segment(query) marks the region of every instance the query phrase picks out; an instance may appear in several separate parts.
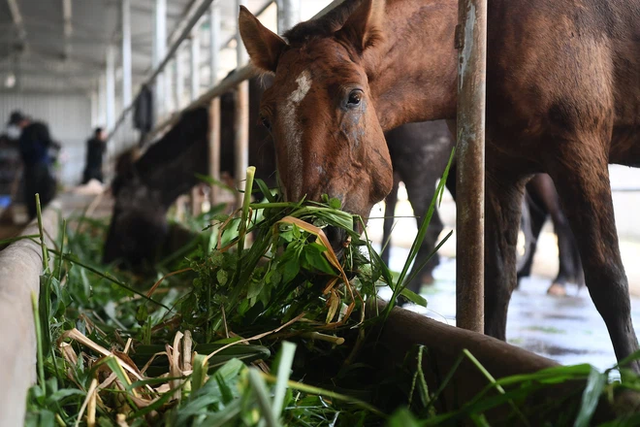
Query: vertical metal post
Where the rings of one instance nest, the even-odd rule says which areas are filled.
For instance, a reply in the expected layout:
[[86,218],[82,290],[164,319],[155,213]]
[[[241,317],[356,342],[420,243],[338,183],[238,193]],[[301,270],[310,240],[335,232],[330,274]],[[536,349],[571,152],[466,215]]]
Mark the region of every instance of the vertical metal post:
[[132,102],[132,63],[131,30],[131,0],[122,0],[122,53],[122,100],[123,108],[127,108]]
[[190,41],[190,56],[191,64],[190,62],[191,97],[191,101],[194,101],[199,96],[200,86],[200,43],[197,28],[194,28]]
[[[121,7],[122,57],[122,110],[130,106],[132,102],[132,52],[131,29],[131,0],[122,0]],[[129,144],[133,128],[130,114],[124,118],[124,122],[121,128],[122,141]]]
[[184,92],[184,64],[182,56],[182,49],[178,48],[176,52],[176,71],[175,100],[175,104],[176,110],[180,110],[182,107],[182,99]]
[[91,127],[94,128],[98,126],[99,118],[98,120],[99,108],[99,100],[98,93],[94,90],[93,89],[90,93],[91,116]]
[[219,65],[220,23],[220,13],[219,8],[215,2],[210,8],[209,20],[210,30],[209,34],[210,38],[209,46],[210,52],[210,86],[214,87],[217,81],[217,74],[219,69]]
[[301,0],[276,0],[277,8],[277,17],[278,33],[282,34],[300,22],[301,18],[300,12]]
[[[155,0],[154,15],[154,37],[152,63],[154,69],[160,65],[166,54],[166,42],[167,38],[166,25],[166,0]],[[160,118],[162,114],[160,100],[162,100],[164,95],[164,88],[162,74],[161,74],[156,77],[155,86],[155,100],[154,98],[155,113],[156,121]]]
[[[249,131],[249,82],[246,80],[238,85],[236,94],[235,115],[235,121],[234,125],[235,135],[236,182],[237,188],[242,192],[245,188],[245,172],[248,167]],[[237,67],[239,68],[245,65],[248,61],[248,55],[241,38],[240,33],[237,29],[236,34],[237,46],[236,50],[237,58]],[[247,0],[236,0],[236,10],[239,10],[240,6],[245,4]],[[243,197],[242,193],[238,193],[237,202],[237,206],[241,206]]]
[[[220,98],[216,97],[210,102],[209,117],[209,175],[217,182],[221,180],[220,167]],[[214,3],[210,9],[210,59],[210,84],[213,88],[217,82],[217,78],[219,63],[220,25],[220,12],[218,6]],[[212,206],[219,201],[219,185],[213,184],[210,191],[211,204]]]
[[[196,25],[192,31],[190,39],[190,76],[191,88],[190,93],[192,102],[198,98],[200,90],[200,43],[198,29],[198,25]],[[202,214],[202,199],[200,195],[200,186],[196,185],[191,191],[190,197],[191,201],[191,211],[194,216]]]
[[456,275],[457,279],[456,294],[456,320],[457,326],[480,333],[484,333],[484,217],[485,183],[484,169],[485,161],[485,124],[487,0],[459,0],[459,26],[456,32],[457,46],[459,50],[458,73],[457,144],[457,236]]
[[165,86],[164,99],[164,111],[169,112],[176,111],[177,107],[175,106],[174,97],[174,90],[175,66],[175,57],[172,62],[168,63],[164,71],[164,82]]
[[113,131],[115,126],[116,114],[115,98],[116,94],[115,73],[115,48],[113,45],[109,45],[107,49],[106,68],[106,126],[110,133]]
[[[100,75],[98,82],[98,112],[97,116],[98,120],[101,126],[106,127],[106,116],[107,104],[106,97],[107,99],[106,82],[106,75]],[[105,130],[110,131],[110,128]]]

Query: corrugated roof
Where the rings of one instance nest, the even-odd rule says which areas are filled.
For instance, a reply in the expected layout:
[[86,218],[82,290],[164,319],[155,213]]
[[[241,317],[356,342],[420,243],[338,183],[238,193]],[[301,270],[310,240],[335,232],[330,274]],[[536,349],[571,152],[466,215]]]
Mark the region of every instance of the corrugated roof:
[[[11,90],[24,91],[88,91],[96,89],[100,75],[104,73],[107,47],[112,42],[120,49],[120,0],[71,0],[71,25],[73,30],[69,39],[69,48],[65,49],[65,27],[63,7],[64,0],[0,0],[0,91],[7,91],[15,76],[15,84]],[[152,58],[154,0],[131,0],[132,10],[132,32],[134,83],[134,91],[149,74]],[[227,41],[236,31],[237,13],[235,0],[217,0],[222,16],[221,40]],[[201,0],[167,0],[167,34],[171,35],[192,5]],[[308,19],[327,4],[330,0],[302,0],[301,5],[302,19]],[[18,27],[14,24],[10,6],[12,2],[18,6],[26,34],[26,43],[22,44]],[[200,57],[204,65],[208,57],[208,26],[205,19],[200,27],[202,53]],[[228,64],[221,64],[221,74],[235,67],[235,55],[225,51],[220,59],[228,58]],[[248,0],[247,5],[253,12],[263,8],[270,0]],[[275,28],[275,7],[264,18],[268,26]],[[207,85],[208,68],[203,67],[202,83]],[[183,55],[184,61],[188,63],[188,55]],[[118,52],[117,63],[121,59]]]

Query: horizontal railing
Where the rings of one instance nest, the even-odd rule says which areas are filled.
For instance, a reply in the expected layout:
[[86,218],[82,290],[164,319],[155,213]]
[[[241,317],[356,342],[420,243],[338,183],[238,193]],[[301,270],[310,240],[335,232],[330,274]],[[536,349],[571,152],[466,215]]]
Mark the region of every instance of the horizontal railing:
[[[147,142],[153,139],[164,130],[176,123],[183,112],[205,105],[215,98],[232,89],[242,82],[255,76],[255,72],[250,65],[244,65],[234,70],[226,77],[213,87],[186,106],[176,111],[168,118],[157,124],[154,128],[146,137]],[[214,0],[206,0],[184,29],[163,60],[159,65],[151,74],[145,84],[149,84],[153,82],[175,55],[181,43],[188,38],[194,26],[206,11]],[[116,133],[118,129],[125,121],[128,114],[132,112],[136,98],[134,98],[134,102],[123,111],[110,135],[110,137]],[[334,0],[311,19],[315,19],[325,14],[343,2],[345,0]],[[257,16],[266,10],[274,1],[266,3],[260,10],[253,11]],[[237,34],[229,38],[222,46],[226,46],[233,40],[237,38]],[[154,101],[158,103],[159,99]]]

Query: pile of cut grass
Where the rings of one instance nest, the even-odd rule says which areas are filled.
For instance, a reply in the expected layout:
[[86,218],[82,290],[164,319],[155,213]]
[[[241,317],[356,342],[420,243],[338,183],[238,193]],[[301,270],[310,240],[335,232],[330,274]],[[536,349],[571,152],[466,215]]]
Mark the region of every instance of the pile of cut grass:
[[[458,359],[469,358],[487,378],[487,387],[476,398],[455,411],[437,414],[434,408],[442,390],[428,390],[421,371],[399,366],[399,380],[407,383],[406,408],[376,408],[371,389],[384,390],[385,384],[357,383],[359,364],[353,362],[360,343],[374,324],[385,320],[399,294],[420,305],[427,302],[404,288],[410,267],[442,190],[441,185],[413,245],[408,262],[395,280],[368,242],[353,232],[353,222],[362,220],[339,210],[339,201],[326,198],[323,203],[284,203],[277,200],[260,181],[256,183],[268,201],[253,204],[247,192],[242,209],[232,215],[217,215],[201,234],[200,244],[179,260],[163,264],[165,271],[149,281],[117,270],[106,272],[98,265],[106,223],[82,217],[73,231],[63,223],[57,248],[42,248],[45,261],[39,300],[34,299],[38,344],[38,380],[29,393],[26,426],[82,425],[117,426],[165,425],[170,426],[226,425],[231,426],[357,426],[380,425],[399,426],[456,425],[461,421],[487,426],[486,413],[499,405],[511,404],[517,425],[528,425],[519,408],[529,394],[560,382],[582,380],[586,384],[579,407],[566,413],[578,414],[565,425],[588,426],[601,395],[612,397],[619,388],[640,389],[640,380],[630,372],[615,367],[625,378],[624,385],[587,365],[560,368],[495,380],[468,351]],[[351,240],[342,262],[337,259],[321,229],[329,224],[349,231]],[[383,312],[365,316],[379,286],[392,286],[395,296]],[[334,377],[323,377],[325,371],[318,359],[339,367]],[[640,417],[620,418],[616,425],[635,425]],[[419,347],[409,358],[420,361],[425,347]],[[253,188],[253,171],[248,172],[247,188]],[[246,241],[250,232],[256,237],[250,246]]]

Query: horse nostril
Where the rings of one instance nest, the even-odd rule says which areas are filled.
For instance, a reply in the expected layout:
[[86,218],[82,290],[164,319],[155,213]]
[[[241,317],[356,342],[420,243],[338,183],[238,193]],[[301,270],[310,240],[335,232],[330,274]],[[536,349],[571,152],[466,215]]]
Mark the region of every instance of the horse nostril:
[[340,228],[332,226],[327,226],[324,230],[325,234],[336,254],[341,253],[344,248],[343,244],[346,240],[346,231]]

